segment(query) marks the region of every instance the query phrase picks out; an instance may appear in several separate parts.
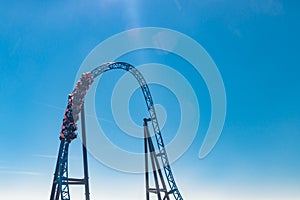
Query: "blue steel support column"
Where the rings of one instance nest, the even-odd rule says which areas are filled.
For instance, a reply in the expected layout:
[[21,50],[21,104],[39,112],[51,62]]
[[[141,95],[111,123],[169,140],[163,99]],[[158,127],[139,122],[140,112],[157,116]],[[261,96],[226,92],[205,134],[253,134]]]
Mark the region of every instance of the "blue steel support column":
[[83,104],[81,110],[81,118],[82,136],[82,144],[83,158],[84,176],[85,192],[85,196],[86,200],[90,200],[89,184],[88,167],[87,155],[86,132],[85,118],[84,103]]
[[54,175],[52,187],[51,191],[50,200],[52,200],[56,199],[57,196],[58,198],[58,194],[60,190],[59,191],[59,186],[57,182],[58,171],[59,169],[60,153],[61,155],[60,149],[61,149],[63,145],[63,141],[61,140],[59,151],[56,164]]
[[60,158],[59,167],[57,181],[59,185],[60,189],[61,196],[61,200],[70,200],[69,188],[68,181],[68,154],[69,142],[64,139],[63,140],[63,145],[62,145],[60,150],[61,154],[59,160]]

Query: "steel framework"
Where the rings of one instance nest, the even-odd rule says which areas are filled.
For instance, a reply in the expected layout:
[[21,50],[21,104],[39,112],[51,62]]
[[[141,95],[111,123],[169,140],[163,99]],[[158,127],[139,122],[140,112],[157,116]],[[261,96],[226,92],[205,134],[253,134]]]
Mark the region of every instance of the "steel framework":
[[[157,151],[152,142],[148,141],[150,154],[156,155],[153,157],[155,166],[158,170],[159,175],[163,182],[163,177],[159,166],[157,157],[160,157],[165,176],[169,186],[169,191],[165,186],[163,189],[166,194],[172,194],[176,200],[183,200],[177,186],[170,166],[162,136],[158,122],[151,94],[148,86],[143,76],[136,68],[129,64],[124,62],[110,62],[101,65],[90,72],[83,74],[79,81],[77,83],[73,91],[69,96],[68,103],[64,118],[60,136],[61,142],[54,177],[50,200],[58,200],[59,194],[60,194],[62,200],[70,200],[69,188],[69,184],[84,184],[86,189],[86,194],[89,192],[87,179],[88,175],[87,168],[87,162],[85,157],[86,164],[85,175],[86,177],[81,182],[77,179],[72,179],[68,178],[68,148],[71,141],[77,137],[76,131],[77,129],[76,123],[78,120],[78,114],[83,111],[83,104],[85,95],[93,81],[97,77],[107,71],[117,69],[121,69],[130,72],[137,80],[143,93],[144,97],[150,117],[151,122],[157,145]],[[83,154],[86,158],[86,148]],[[169,200],[169,195],[164,196]],[[86,195],[86,196],[86,200],[90,197]],[[148,193],[151,189],[145,192]]]
[[84,185],[85,187],[85,198],[86,200],[90,200],[89,192],[88,169],[87,152],[85,124],[85,117],[84,106],[83,104],[81,111],[81,115],[82,137],[82,145],[84,176],[83,178],[69,178],[68,175],[68,151],[69,145],[71,141],[65,138],[61,140],[57,161],[55,169],[54,177],[51,191],[50,200],[59,200],[59,197],[61,197],[61,200],[70,200],[69,184],[70,185]]

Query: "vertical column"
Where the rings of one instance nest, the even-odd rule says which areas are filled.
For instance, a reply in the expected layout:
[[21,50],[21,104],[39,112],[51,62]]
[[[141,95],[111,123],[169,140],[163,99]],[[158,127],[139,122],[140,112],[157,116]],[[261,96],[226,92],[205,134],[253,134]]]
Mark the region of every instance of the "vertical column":
[[158,179],[157,173],[157,169],[159,169],[159,166],[156,166],[155,159],[154,160],[155,155],[155,151],[153,147],[153,146],[149,132],[147,122],[151,120],[152,119],[146,119],[145,117],[144,122],[144,131],[145,139],[146,139],[145,143],[149,145],[146,145],[147,151],[147,155],[148,153],[148,147],[149,149],[150,155],[152,167],[152,172],[153,172],[156,189],[156,191],[155,193],[157,194],[158,200],[162,200],[160,192],[159,184]]
[[88,169],[87,152],[86,135],[85,115],[84,107],[84,103],[83,103],[81,111],[81,118],[82,136],[82,141],[83,159],[84,175],[85,193],[86,200],[90,200],[90,198],[89,193],[90,195],[89,188],[89,182]]
[[149,190],[149,173],[148,160],[149,158],[148,159],[148,154],[147,137],[146,129],[147,124],[145,124],[146,123],[147,123],[144,118],[144,143],[145,160],[145,178],[146,194],[146,200],[149,200],[150,199]]
[[50,200],[54,200],[54,197],[57,200],[57,198],[55,197],[59,196],[60,191],[59,188],[57,181],[58,172],[59,164],[59,159],[60,151],[63,141],[61,141],[61,142],[58,155],[57,158],[57,160],[55,170],[53,181],[52,187],[51,191]]

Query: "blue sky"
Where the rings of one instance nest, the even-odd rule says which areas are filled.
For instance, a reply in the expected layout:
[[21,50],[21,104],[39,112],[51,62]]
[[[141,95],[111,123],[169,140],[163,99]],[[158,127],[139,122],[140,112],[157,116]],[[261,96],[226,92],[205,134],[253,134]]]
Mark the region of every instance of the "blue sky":
[[[0,89],[1,93],[0,106],[1,133],[0,160],[0,197],[7,199],[48,199],[59,142],[58,138],[64,111],[67,101],[67,94],[71,92],[77,72],[82,62],[95,46],[109,37],[120,32],[134,28],[145,27],[160,27],[172,29],[184,33],[202,45],[214,60],[223,78],[227,99],[227,113],[225,125],[221,137],[212,152],[201,161],[197,156],[210,120],[210,106],[209,95],[203,80],[190,69],[181,67],[184,62],[170,54],[154,51],[134,52],[121,58],[135,65],[152,62],[164,63],[180,72],[191,82],[201,106],[201,116],[200,127],[194,142],[185,154],[172,165],[179,189],[185,199],[233,200],[242,199],[272,200],[283,199],[295,200],[300,198],[300,119],[299,44],[300,46],[299,5],[296,1],[262,0],[229,1],[217,0],[209,1],[181,0],[151,1],[102,0],[85,2],[62,1],[0,1]],[[144,180],[141,174],[128,174],[112,170],[104,166],[89,155],[92,199],[108,198],[113,199],[137,199],[144,198]],[[115,72],[103,76],[103,86],[97,86],[97,114],[105,129],[114,133],[110,139],[122,147],[135,151],[115,125],[109,107],[109,100],[112,86],[123,73]],[[151,89],[154,101],[164,105],[169,117],[164,128],[166,141],[172,136],[172,131],[178,127],[179,119],[178,104],[173,94],[166,88],[152,85]],[[70,173],[75,176],[81,175],[80,139],[71,144]],[[137,92],[133,97],[131,108],[133,118],[137,124],[144,113],[134,108],[133,103],[142,104],[141,95]],[[71,191],[72,199],[81,199],[81,188],[76,187]]]

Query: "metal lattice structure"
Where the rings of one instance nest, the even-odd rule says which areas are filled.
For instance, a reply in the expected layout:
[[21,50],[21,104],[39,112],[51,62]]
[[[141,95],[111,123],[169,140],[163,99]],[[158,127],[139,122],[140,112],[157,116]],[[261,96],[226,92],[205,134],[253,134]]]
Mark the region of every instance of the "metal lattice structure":
[[[143,76],[136,68],[129,64],[124,62],[110,62],[102,65],[87,73],[83,74],[81,78],[76,85],[74,91],[69,96],[68,105],[65,114],[62,128],[60,136],[61,142],[57,163],[55,172],[50,200],[58,200],[59,195],[60,193],[61,200],[70,200],[69,188],[69,184],[85,184],[86,188],[88,188],[87,176],[81,181],[77,179],[72,179],[68,178],[68,151],[69,143],[77,136],[76,132],[77,128],[76,123],[78,120],[78,115],[83,108],[84,97],[93,81],[97,77],[107,71],[117,69],[124,70],[131,73],[135,77],[139,84],[143,94],[147,107],[150,116],[149,120],[151,122],[157,145],[157,150],[153,149],[155,153],[155,158],[160,157],[162,163],[162,167],[164,170],[165,176],[169,186],[168,194],[173,194],[175,200],[183,200],[175,181],[169,162],[156,114],[152,97],[148,86]],[[86,194],[86,200],[90,199]],[[84,155],[86,156],[86,151]]]

